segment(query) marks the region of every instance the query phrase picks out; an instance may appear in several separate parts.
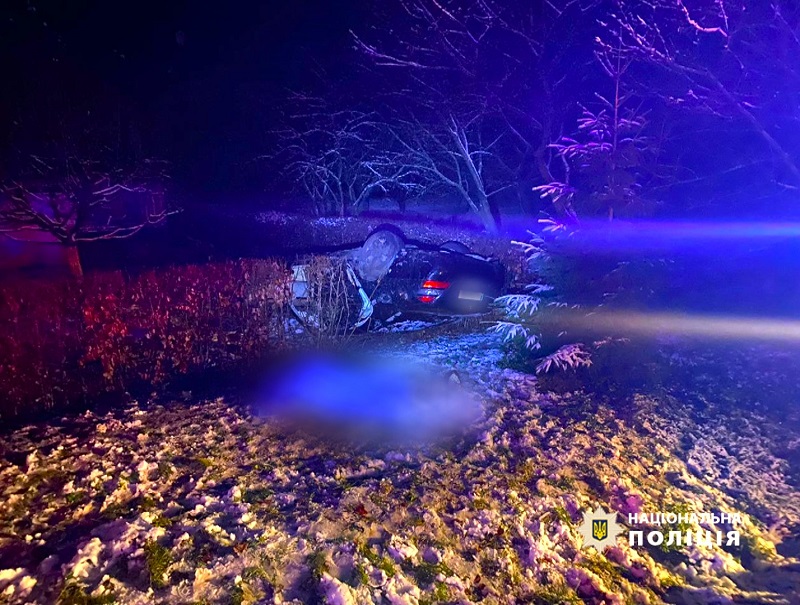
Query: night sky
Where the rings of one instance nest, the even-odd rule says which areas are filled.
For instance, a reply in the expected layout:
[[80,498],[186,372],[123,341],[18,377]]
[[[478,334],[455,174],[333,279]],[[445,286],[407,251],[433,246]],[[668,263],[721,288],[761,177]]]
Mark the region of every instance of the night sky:
[[189,2],[18,2],[2,8],[0,43],[6,83],[2,97],[3,135],[6,158],[32,143],[44,115],[62,114],[70,107],[77,111],[116,112],[134,128],[147,147],[163,157],[182,159],[174,169],[174,179],[191,192],[237,188],[241,165],[263,149],[277,100],[286,89],[303,87],[313,70],[339,71],[347,61],[349,29],[359,20],[359,12],[354,4],[318,0],[294,2],[193,3]]

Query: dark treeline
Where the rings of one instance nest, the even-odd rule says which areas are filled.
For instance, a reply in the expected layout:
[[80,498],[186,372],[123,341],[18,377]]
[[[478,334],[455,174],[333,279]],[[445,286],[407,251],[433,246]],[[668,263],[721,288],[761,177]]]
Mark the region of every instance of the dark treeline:
[[113,165],[153,156],[171,161],[174,188],[190,192],[268,191],[266,206],[291,193],[321,214],[351,214],[368,206],[371,199],[389,197],[402,205],[419,196],[450,196],[492,229],[507,211],[585,219],[633,216],[793,216],[800,179],[800,141],[795,133],[800,110],[800,8],[787,0],[766,3],[749,0],[553,0],[546,2],[431,0],[362,1],[333,9],[327,3],[246,5],[213,10],[192,5],[87,5],[69,11],[56,5],[29,3],[4,10],[3,59],[11,67],[1,103],[5,114],[3,179],[19,177],[31,155],[54,155],[64,150]]

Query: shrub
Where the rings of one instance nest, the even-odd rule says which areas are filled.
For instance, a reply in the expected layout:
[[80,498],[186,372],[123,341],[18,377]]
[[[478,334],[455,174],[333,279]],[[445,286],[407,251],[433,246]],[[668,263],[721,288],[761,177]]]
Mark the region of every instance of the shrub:
[[243,260],[211,264],[169,267],[129,276],[119,272],[95,273],[82,280],[23,280],[3,285],[0,296],[0,389],[7,395],[0,408],[0,416],[12,416],[25,409],[57,406],[87,398],[87,394],[128,388],[137,383],[159,384],[174,376],[208,367],[229,367],[241,361],[254,359],[283,344],[286,306],[288,302],[288,273],[282,263],[266,260]]
[[303,300],[302,306],[294,307],[296,313],[306,327],[316,343],[322,345],[351,336],[354,330],[352,326],[358,322],[362,304],[354,284],[355,274],[344,259],[334,258],[326,256],[314,256],[303,260],[306,283],[306,296]]
[[561,345],[561,332],[554,338],[548,332],[548,326],[543,322],[544,312],[552,308],[558,308],[563,305],[563,288],[556,288],[552,282],[557,279],[561,272],[557,264],[557,257],[552,254],[544,239],[532,233],[531,242],[512,242],[525,256],[532,270],[535,281],[525,285],[521,293],[505,295],[496,299],[495,304],[502,310],[503,318],[495,323],[491,329],[503,336],[507,366],[522,369],[532,369],[537,372],[543,371],[548,356],[555,354]]
[[81,299],[74,283],[61,280],[52,282],[17,281],[3,284],[0,294],[0,387],[5,399],[0,407],[0,415],[13,415],[24,405],[53,407],[72,399],[83,390],[74,372],[82,353]]
[[671,262],[662,258],[643,256],[637,251],[631,258],[620,252],[585,247],[587,240],[580,241],[581,230],[544,219],[540,235],[533,235],[529,243],[514,242],[526,255],[534,277],[521,293],[503,296],[496,300],[504,316],[491,328],[504,336],[504,365],[512,369],[538,374],[538,387],[544,390],[570,391],[582,388],[601,393],[620,395],[640,388],[661,385],[665,377],[656,362],[657,341],[626,329],[624,322],[614,322],[609,312],[621,314],[669,298],[667,288],[674,271]]
[[564,245],[572,236],[575,229],[548,219],[541,219],[541,235],[531,234],[531,242],[513,242],[525,255],[531,266],[535,281],[526,285],[521,293],[505,295],[495,300],[504,317],[493,325],[493,330],[503,335],[506,366],[541,374],[557,370],[575,370],[591,366],[596,347],[595,334],[591,328],[590,311],[604,303],[603,279],[614,266],[603,259],[590,259]]

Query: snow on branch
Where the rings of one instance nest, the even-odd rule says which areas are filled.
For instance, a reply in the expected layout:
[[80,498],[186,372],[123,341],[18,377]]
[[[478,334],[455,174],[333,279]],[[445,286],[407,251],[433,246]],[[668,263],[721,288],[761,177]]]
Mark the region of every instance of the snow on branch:
[[565,370],[568,369],[576,369],[582,367],[588,367],[592,365],[591,354],[581,343],[575,343],[562,346],[552,354],[546,356],[536,365],[536,373],[546,373],[553,369]]
[[[31,175],[0,184],[0,232],[10,237],[17,232],[35,230],[48,233],[60,242],[65,244],[130,237],[145,227],[162,222],[172,211],[168,210],[164,200],[165,163],[150,159],[130,169],[103,170],[98,162],[74,157],[55,159],[31,156]],[[111,202],[123,198],[124,212],[114,211]]]

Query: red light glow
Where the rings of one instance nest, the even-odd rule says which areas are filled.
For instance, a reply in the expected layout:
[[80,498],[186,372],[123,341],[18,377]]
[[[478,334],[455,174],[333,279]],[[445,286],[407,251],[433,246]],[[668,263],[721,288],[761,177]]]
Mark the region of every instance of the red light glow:
[[439,281],[435,281],[427,280],[423,282],[422,287],[424,289],[438,289],[443,290],[449,288],[450,284],[449,282]]

